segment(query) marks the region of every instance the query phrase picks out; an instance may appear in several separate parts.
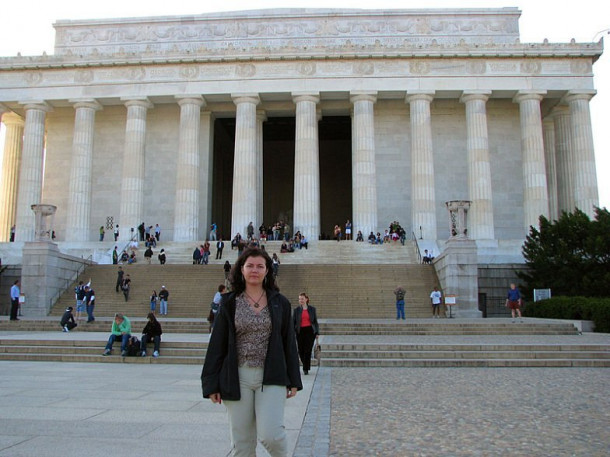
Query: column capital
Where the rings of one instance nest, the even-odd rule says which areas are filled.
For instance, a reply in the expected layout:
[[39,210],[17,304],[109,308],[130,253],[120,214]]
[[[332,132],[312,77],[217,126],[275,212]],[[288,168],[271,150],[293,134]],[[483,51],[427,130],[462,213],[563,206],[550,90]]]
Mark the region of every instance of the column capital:
[[95,111],[103,109],[102,105],[94,99],[70,99],[69,102],[73,104],[75,109],[82,108],[87,108],[95,110]]
[[310,93],[304,92],[292,92],[293,103],[297,103],[303,101],[307,101],[315,103],[319,103],[320,99],[319,93],[315,93],[311,92]]
[[31,100],[33,101],[22,101],[18,104],[23,105],[25,110],[37,110],[46,112],[50,112],[53,111],[53,107],[44,101],[40,100],[35,100],[37,101]]
[[475,100],[479,100],[485,102],[487,102],[492,92],[488,90],[480,90],[476,91],[463,91],[463,92],[460,98],[460,102],[465,103]]
[[262,121],[263,122],[267,120],[266,110],[257,110],[256,113],[256,117],[258,121]]
[[243,103],[252,103],[256,105],[260,104],[260,96],[256,93],[236,93],[230,95],[235,105]]
[[566,105],[561,104],[554,107],[552,109],[547,118],[554,120],[556,117],[570,115],[570,110],[568,106]]
[[8,107],[5,105],[1,103],[0,104],[0,116],[1,116],[6,112],[10,111]]
[[121,101],[126,102],[123,104],[127,107],[133,106],[137,106],[149,109],[153,108],[154,106],[147,97],[121,97]]
[[571,90],[567,92],[567,94],[562,97],[562,100],[568,103],[575,100],[584,100],[589,101],[597,94],[597,90]]
[[186,104],[192,104],[200,106],[198,107],[203,107],[207,105],[207,104],[203,96],[199,95],[177,95],[173,98],[175,98],[180,107]]
[[405,102],[409,104],[413,101],[423,100],[425,101],[432,102],[434,98],[435,91],[419,91],[408,91],[405,97]]
[[24,126],[24,120],[21,116],[11,111],[7,111],[9,112],[5,112],[2,116],[2,122],[7,126],[11,125]]
[[513,103],[520,103],[527,100],[532,100],[541,101],[548,92],[545,90],[523,90],[517,92],[513,98]]
[[376,104],[377,98],[377,91],[350,91],[350,101],[352,104],[359,101],[369,101]]

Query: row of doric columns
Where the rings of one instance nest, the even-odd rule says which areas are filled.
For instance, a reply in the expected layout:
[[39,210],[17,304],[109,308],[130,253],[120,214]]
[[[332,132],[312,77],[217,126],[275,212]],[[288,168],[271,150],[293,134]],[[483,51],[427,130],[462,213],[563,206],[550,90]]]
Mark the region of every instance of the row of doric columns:
[[[537,223],[540,215],[556,217],[560,211],[572,211],[576,206],[591,216],[598,199],[589,104],[594,92],[570,92],[542,123],[541,104],[545,91],[521,91],[512,100],[519,104],[522,158],[524,230]],[[41,202],[45,117],[50,108],[45,102],[25,103],[25,123],[13,113],[5,114],[2,119],[7,129],[2,174],[0,239],[8,240],[11,222],[15,221],[17,240],[33,240],[34,216],[29,206]],[[207,200],[201,203],[200,176],[211,178],[211,113],[200,111],[207,104],[201,95],[175,97],[181,109],[175,196],[174,237],[175,241],[192,241],[198,238],[201,209],[210,217],[210,192],[204,192]],[[257,108],[260,102],[259,94],[233,94],[232,98],[236,108],[236,121],[231,234],[245,233],[247,224],[261,224],[263,211],[263,125],[265,113]],[[315,239],[320,232],[320,184],[318,126],[319,93],[293,93],[296,115],[293,229]],[[459,100],[465,105],[467,136],[468,188],[471,201],[469,235],[475,239],[494,239],[494,217],[486,105],[491,91],[466,91]],[[408,92],[405,100],[410,110],[412,227],[429,240],[437,237],[435,182],[431,110],[434,91]],[[377,92],[353,92],[350,97],[352,105],[352,226],[364,234],[378,230],[374,108]],[[92,100],[74,100],[75,118],[65,239],[86,242],[90,236],[91,186],[95,115],[102,105]],[[152,105],[147,98],[124,99],[127,112],[120,206],[121,240],[131,237],[130,228],[138,226],[142,219],[144,201],[146,117]],[[508,178],[519,170],[508,170]]]

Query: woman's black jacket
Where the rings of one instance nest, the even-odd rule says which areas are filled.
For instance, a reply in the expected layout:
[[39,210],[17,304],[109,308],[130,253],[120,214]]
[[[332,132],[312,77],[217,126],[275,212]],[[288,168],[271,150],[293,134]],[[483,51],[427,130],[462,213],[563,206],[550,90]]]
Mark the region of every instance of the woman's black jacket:
[[151,337],[157,336],[161,336],[163,332],[160,323],[157,321],[153,322],[149,321],[145,326],[142,332],[143,336],[145,333]]
[[[221,393],[221,399],[235,401],[241,398],[239,384],[235,321],[235,293],[224,295],[214,326],[206,354],[201,377],[203,398],[209,398],[210,394]],[[301,381],[295,335],[291,320],[291,306],[289,301],[277,291],[267,290],[267,299],[272,323],[270,339],[264,366],[263,385],[277,385],[302,390],[303,386]]]
[[[319,326],[317,318],[316,308],[308,304],[308,309],[310,320],[314,334],[314,335],[319,336]],[[299,306],[294,310],[293,317],[293,323],[296,335],[300,334],[302,311],[303,313],[303,306]]]

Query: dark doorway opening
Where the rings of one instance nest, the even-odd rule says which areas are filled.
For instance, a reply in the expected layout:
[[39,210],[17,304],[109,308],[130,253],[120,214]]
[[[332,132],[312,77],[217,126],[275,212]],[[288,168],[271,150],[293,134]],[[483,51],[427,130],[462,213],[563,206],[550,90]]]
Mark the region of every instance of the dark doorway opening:
[[[347,219],[351,219],[352,202],[351,119],[347,116],[323,117],[319,124],[320,197],[321,213],[321,233],[329,238],[336,223],[343,228]],[[268,226],[282,219],[293,227],[295,124],[295,117],[268,118],[263,127],[263,221],[258,221]],[[214,137],[212,221],[218,224],[220,235],[225,239],[230,238],[235,134],[235,118],[222,118],[216,120],[214,126]],[[320,234],[307,234],[310,239],[316,239]]]

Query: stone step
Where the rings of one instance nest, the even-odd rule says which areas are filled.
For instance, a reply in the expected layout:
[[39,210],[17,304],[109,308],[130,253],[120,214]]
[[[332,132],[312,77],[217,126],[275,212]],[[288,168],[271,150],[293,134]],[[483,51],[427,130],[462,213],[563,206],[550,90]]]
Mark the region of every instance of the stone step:
[[445,359],[377,359],[373,360],[369,359],[361,359],[323,358],[321,361],[321,366],[328,367],[365,367],[369,368],[382,367],[445,368],[456,367],[464,368],[469,367],[508,368],[512,368],[543,367],[547,368],[554,367],[587,367],[606,368],[610,367],[610,360],[606,359],[567,359],[563,360],[557,359]]

